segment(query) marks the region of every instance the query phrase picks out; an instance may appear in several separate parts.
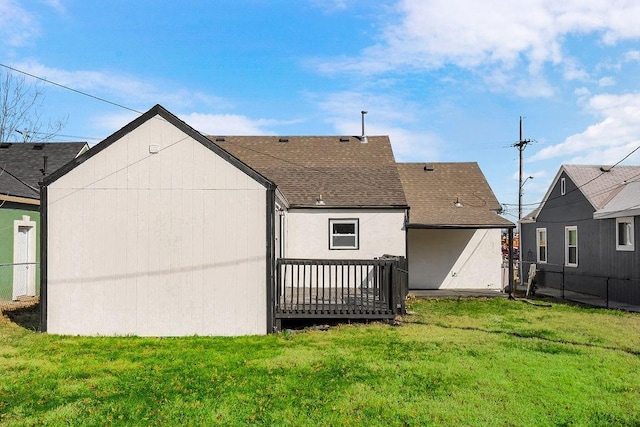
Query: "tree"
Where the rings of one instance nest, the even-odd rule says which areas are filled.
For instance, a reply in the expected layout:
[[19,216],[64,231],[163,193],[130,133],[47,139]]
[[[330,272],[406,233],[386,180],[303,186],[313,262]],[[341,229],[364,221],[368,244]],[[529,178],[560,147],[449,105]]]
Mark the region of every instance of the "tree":
[[24,76],[17,76],[8,71],[2,72],[0,69],[0,142],[21,141],[47,141],[55,137],[66,124],[67,119],[50,120],[45,123],[41,119],[40,111],[45,98],[45,92],[41,83],[28,83]]

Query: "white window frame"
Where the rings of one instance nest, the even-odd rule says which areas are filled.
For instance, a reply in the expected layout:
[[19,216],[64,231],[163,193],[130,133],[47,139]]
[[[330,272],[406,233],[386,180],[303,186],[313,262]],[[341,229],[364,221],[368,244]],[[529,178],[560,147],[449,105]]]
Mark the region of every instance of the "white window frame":
[[[579,235],[578,237],[578,231],[577,226],[565,226],[565,266],[572,267],[578,267],[578,242]],[[576,236],[575,247],[575,263],[570,263],[569,260],[570,247],[574,247],[569,245],[569,236],[571,231],[575,231]]]
[[[546,228],[536,228],[536,244],[537,254],[536,258],[538,263],[543,263],[543,264],[548,262],[548,236]],[[544,246],[545,250],[545,256],[543,260],[540,256],[540,250],[542,246]],[[541,233],[544,234],[544,244],[545,245],[541,245]]]
[[[616,226],[615,230],[616,238],[616,251],[634,251],[635,247],[634,232],[634,217],[621,217],[616,219]],[[624,226],[627,231],[626,235],[627,239],[625,242],[620,242],[620,226]]]
[[564,196],[566,193],[566,180],[563,176],[560,181],[560,191],[562,196]]
[[[329,218],[329,250],[359,250],[359,219],[355,218],[342,219],[337,219]],[[350,234],[334,233],[334,224],[354,224],[354,233]],[[350,246],[338,245],[334,244],[334,236],[354,236],[354,245]]]

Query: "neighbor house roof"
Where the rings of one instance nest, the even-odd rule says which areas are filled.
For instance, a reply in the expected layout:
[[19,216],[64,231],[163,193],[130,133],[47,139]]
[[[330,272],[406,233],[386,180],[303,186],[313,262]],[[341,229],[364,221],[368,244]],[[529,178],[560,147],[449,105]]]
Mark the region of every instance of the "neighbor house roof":
[[624,217],[625,216],[633,216],[640,215],[640,181],[632,181],[624,184],[619,190],[615,190],[614,193],[608,202],[600,209],[594,212],[594,218],[599,219]]
[[[275,183],[285,196],[292,207],[406,207],[406,201],[396,166],[395,160],[388,136],[369,136],[366,144],[358,137],[320,136],[231,136],[221,137],[209,136],[212,141]],[[321,197],[322,204],[318,204]]]
[[[407,200],[410,207],[410,218],[408,228],[511,228],[515,225],[499,215],[501,207],[477,163],[473,162],[457,162],[453,163],[398,163],[398,169]],[[459,207],[455,206],[455,202],[459,202]]]
[[640,179],[640,166],[623,166],[607,167],[592,165],[563,165],[560,169],[565,171],[569,177],[589,201],[595,209],[600,209],[614,197],[624,186],[628,181]]
[[545,195],[539,207],[523,218],[523,221],[534,221],[549,199],[553,190],[564,172],[595,209],[594,217],[606,218],[612,215],[625,216],[613,211],[632,209],[637,204],[635,200],[640,200],[640,195],[636,196],[635,192],[640,191],[637,186],[628,186],[626,185],[640,180],[640,166],[621,166],[579,165],[561,165],[561,166]]
[[[82,152],[89,148],[85,142],[59,143],[0,143],[0,190],[0,194],[39,199],[39,182],[47,175],[55,171],[73,159]],[[46,158],[46,171],[45,168],[45,156]]]

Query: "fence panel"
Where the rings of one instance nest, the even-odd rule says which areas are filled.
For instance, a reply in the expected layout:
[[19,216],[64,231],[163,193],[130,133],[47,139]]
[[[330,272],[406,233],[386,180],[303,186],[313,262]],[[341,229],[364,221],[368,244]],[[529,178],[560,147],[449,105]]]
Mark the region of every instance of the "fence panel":
[[564,299],[596,306],[611,308],[640,309],[640,279],[626,278],[577,272],[562,265],[550,264],[538,264],[536,276],[537,286],[556,291],[557,296]]

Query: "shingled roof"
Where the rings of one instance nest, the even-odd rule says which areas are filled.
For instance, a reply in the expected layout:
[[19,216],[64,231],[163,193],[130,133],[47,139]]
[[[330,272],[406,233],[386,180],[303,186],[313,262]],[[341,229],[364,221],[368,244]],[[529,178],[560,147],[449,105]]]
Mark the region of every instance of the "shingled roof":
[[39,198],[39,183],[43,177],[44,159],[46,155],[46,174],[50,174],[72,160],[88,145],[84,142],[69,142],[67,143],[0,143],[0,172],[4,177],[0,176],[0,194],[31,198]]
[[388,136],[368,136],[368,143],[361,142],[359,137],[321,136],[230,136],[222,137],[208,136],[210,140],[276,184],[287,199],[291,207],[318,207],[317,200],[321,197],[325,207],[406,207],[407,204],[396,166],[395,160]]
[[632,180],[637,181],[640,177],[640,166],[626,166],[604,167],[596,165],[562,165],[558,177],[563,169],[571,179],[593,206],[596,210],[603,208],[605,204],[623,188],[628,181]]
[[[457,162],[453,163],[397,163],[406,198],[411,208],[408,228],[511,228],[515,225],[497,214],[501,207],[478,165],[476,162]],[[454,206],[456,201],[460,203],[461,207]]]

